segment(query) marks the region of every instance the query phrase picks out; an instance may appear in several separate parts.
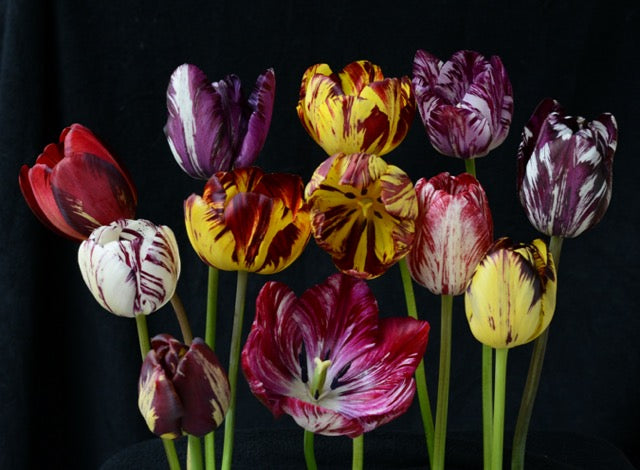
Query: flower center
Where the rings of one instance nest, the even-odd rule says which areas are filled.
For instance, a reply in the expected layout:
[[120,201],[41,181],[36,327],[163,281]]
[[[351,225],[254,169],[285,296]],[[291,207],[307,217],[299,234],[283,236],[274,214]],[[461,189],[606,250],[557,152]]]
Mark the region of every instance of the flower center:
[[315,366],[313,375],[310,386],[310,392],[312,397],[316,400],[318,400],[324,387],[327,375],[328,370],[331,364],[330,360],[323,361],[319,358],[315,356],[314,361]]

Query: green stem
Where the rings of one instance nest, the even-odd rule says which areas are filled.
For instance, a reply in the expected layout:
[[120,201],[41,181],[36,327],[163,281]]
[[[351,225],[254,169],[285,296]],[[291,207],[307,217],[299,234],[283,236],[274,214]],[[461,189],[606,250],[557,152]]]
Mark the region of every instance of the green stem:
[[233,450],[233,445],[237,396],[237,383],[241,344],[241,338],[245,304],[248,273],[245,271],[238,271],[233,325],[230,352],[229,367],[230,399],[230,403],[225,421],[224,440],[222,462],[222,470],[231,470],[231,465]]
[[503,456],[504,417],[505,407],[506,377],[507,357],[508,349],[505,348],[495,349],[496,358],[495,359],[495,385],[494,408],[493,431],[492,443],[491,470],[502,470]]
[[352,465],[352,470],[362,470],[363,468],[364,441],[364,434],[361,434],[360,436],[353,438]]
[[[524,389],[515,428],[512,449],[512,470],[524,470],[524,465],[526,442],[529,427],[542,370],[548,339],[549,331],[548,327],[534,342],[527,378]],[[553,258],[556,268],[556,277],[559,264],[563,238],[556,236],[552,236],[549,245],[549,249]]]
[[[147,323],[145,315],[136,315],[135,317],[140,349],[143,361],[150,349],[150,343]],[[171,439],[162,439],[162,440],[170,470],[180,470],[180,465],[174,443]]]
[[492,437],[493,401],[493,348],[482,344],[482,406],[483,428],[483,456],[484,468],[487,469],[490,467],[491,459]]
[[443,294],[441,297],[441,335],[438,386],[435,427],[433,464],[432,468],[435,470],[444,470],[446,434],[447,423],[451,357],[452,317],[453,296]]
[[187,463],[187,470],[202,470],[203,466],[203,460],[201,442],[200,438],[192,435],[188,435]]
[[191,344],[193,340],[193,335],[188,320],[184,306],[176,292],[170,300],[180,327],[184,342],[187,346]]
[[[205,343],[215,351],[215,343],[217,316],[217,300],[218,292],[219,270],[213,267],[209,267],[208,272],[207,304],[206,311],[205,338]],[[206,434],[204,438],[205,460],[205,466],[206,470],[215,470],[216,466],[215,445],[215,434],[213,431]]]
[[[424,366],[424,360],[422,360],[416,369],[415,375],[417,392],[425,436],[430,466],[433,466],[434,440],[434,427],[429,397],[427,388],[426,377]],[[407,265],[406,258],[402,258],[399,262],[408,316],[417,320],[417,310],[413,288],[412,280]]]
[[314,448],[314,433],[304,430],[304,453],[306,465],[307,470],[317,470],[317,465],[315,457]]
[[465,159],[465,166],[466,172],[470,174],[475,177],[476,177],[476,170],[475,159]]

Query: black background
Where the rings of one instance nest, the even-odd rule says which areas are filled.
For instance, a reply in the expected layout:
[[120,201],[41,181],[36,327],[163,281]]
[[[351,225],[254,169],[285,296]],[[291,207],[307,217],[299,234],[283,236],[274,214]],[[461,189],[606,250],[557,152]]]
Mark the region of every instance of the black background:
[[[592,119],[605,110],[615,114],[620,129],[611,206],[600,224],[578,238],[565,241],[559,275],[558,303],[532,426],[533,431],[567,431],[609,440],[638,465],[640,360],[638,282],[638,238],[639,200],[636,184],[640,151],[638,124],[639,6],[634,2],[595,1],[457,2],[446,1],[394,2],[321,2],[175,1],[46,2],[17,0],[0,2],[2,49],[0,77],[0,146],[2,239],[0,244],[2,300],[0,328],[0,468],[12,468],[96,468],[116,451],[151,437],[137,409],[136,386],[140,363],[135,322],[105,313],[83,284],[76,262],[77,245],[48,232],[33,216],[18,189],[17,178],[21,164],[32,164],[46,144],[57,140],[61,129],[75,121],[88,126],[112,148],[132,174],[139,191],[138,216],[174,228],[184,264],[178,289],[197,335],[203,334],[207,270],[191,249],[183,225],[182,201],[204,185],[182,173],[172,156],[162,131],[166,118],[165,93],[170,73],[183,62],[196,63],[213,81],[236,72],[249,90],[258,74],[268,67],[276,69],[276,98],[271,130],[257,164],[269,171],[295,172],[306,181],[325,156],[301,127],[295,109],[302,72],[313,63],[328,62],[335,70],[358,58],[379,64],[387,76],[410,75],[414,52],[421,47],[444,59],[463,47],[502,58],[513,84],[515,108],[511,130],[505,142],[488,156],[477,161],[478,176],[486,190],[494,217],[496,235],[527,241],[538,235],[526,219],[515,192],[515,156],[522,128],[538,102],[547,95],[560,101],[570,112]],[[449,430],[480,431],[480,345],[470,336],[460,298],[455,300]],[[463,161],[438,155],[429,144],[418,117],[403,144],[384,158],[404,169],[414,180],[442,171],[463,172]],[[285,280],[299,293],[335,271],[328,257],[311,241],[303,256],[287,270],[268,279]],[[288,416],[274,422],[269,412],[254,399],[240,377],[238,429],[296,429]],[[432,335],[425,359],[432,402],[435,398],[439,323],[439,300],[416,286],[420,316],[432,323]],[[509,357],[506,421],[508,444],[530,355],[530,345],[512,350]],[[384,315],[404,315],[404,302],[398,268],[394,266],[384,277],[370,282]],[[234,273],[221,273],[218,354],[226,365],[235,285]],[[151,333],[180,333],[168,305],[148,318]],[[408,413],[383,429],[420,431],[420,418],[415,404]],[[250,276],[244,335],[253,319],[255,294],[268,277]]]

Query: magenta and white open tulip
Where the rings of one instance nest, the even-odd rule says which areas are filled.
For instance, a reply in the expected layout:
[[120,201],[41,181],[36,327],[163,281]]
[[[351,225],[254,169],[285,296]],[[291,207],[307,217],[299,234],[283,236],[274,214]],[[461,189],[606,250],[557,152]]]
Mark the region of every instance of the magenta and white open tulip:
[[405,412],[411,404],[415,390],[413,374],[425,351],[429,330],[428,322],[406,318],[378,318],[377,302],[365,282],[342,274],[335,274],[322,283],[308,290],[299,299],[284,283],[268,282],[260,291],[256,305],[256,316],[242,354],[242,367],[254,395],[277,417],[286,412],[307,431],[325,435],[344,435],[356,437],[393,419]]
[[467,159],[475,158],[484,156],[503,142],[508,134],[513,112],[513,94],[511,84],[501,60],[498,56],[493,56],[488,60],[478,52],[466,50],[457,51],[446,64],[426,51],[417,50],[413,65],[413,85],[418,109],[431,143],[436,150],[444,155]]
[[607,209],[611,198],[613,157],[617,146],[617,124],[613,115],[605,113],[589,123],[583,117],[567,116],[557,100],[545,99],[539,105],[525,127],[518,153],[518,189],[520,200],[531,223],[537,230],[548,235],[571,238],[579,235],[600,221]]
[[465,173],[455,176],[445,172],[437,175],[428,180],[421,178],[415,186],[418,199],[419,214],[416,223],[416,238],[407,258],[408,267],[414,280],[435,294],[456,295],[462,294],[477,265],[493,242],[493,224],[486,195],[481,185],[472,175]]
[[120,316],[131,317],[153,313],[168,302],[174,294],[180,271],[180,258],[177,244],[172,230],[166,226],[158,226],[144,219],[121,219],[106,226],[97,227],[79,247],[78,260],[83,279],[96,300],[108,311]]
[[197,436],[201,436],[217,428],[224,419],[230,400],[229,380],[212,349],[200,338],[195,338],[188,347],[168,334],[160,334],[151,339],[151,348],[143,362],[138,385],[138,406],[150,430],[160,437],[173,439],[187,433]]
[[267,70],[259,76],[249,97],[244,97],[240,80],[236,75],[229,75],[220,81],[211,83],[203,72],[195,65],[183,64],[173,72],[167,91],[168,118],[164,130],[173,155],[180,167],[191,177],[199,179],[207,179],[216,172],[249,166],[255,161],[265,142],[271,121],[275,91],[275,75],[272,69]]

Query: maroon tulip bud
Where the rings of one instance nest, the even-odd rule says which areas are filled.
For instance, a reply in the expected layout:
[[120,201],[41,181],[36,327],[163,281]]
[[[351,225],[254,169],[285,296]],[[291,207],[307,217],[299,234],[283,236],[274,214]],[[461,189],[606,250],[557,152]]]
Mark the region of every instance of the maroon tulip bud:
[[600,221],[607,209],[611,198],[613,157],[617,146],[617,124],[613,115],[605,113],[589,123],[583,117],[567,116],[556,100],[545,99],[538,106],[525,127],[518,153],[518,189],[520,200],[531,223],[539,231],[551,236],[576,237]]
[[202,436],[218,427],[224,419],[229,404],[230,390],[227,375],[219,363],[215,354],[200,338],[195,338],[189,348],[166,333],[154,337],[151,341],[151,349],[144,360],[141,370],[138,388],[139,393],[138,406],[150,430],[155,434],[163,438],[177,438],[184,432],[197,436]]

